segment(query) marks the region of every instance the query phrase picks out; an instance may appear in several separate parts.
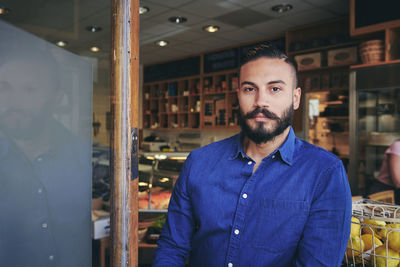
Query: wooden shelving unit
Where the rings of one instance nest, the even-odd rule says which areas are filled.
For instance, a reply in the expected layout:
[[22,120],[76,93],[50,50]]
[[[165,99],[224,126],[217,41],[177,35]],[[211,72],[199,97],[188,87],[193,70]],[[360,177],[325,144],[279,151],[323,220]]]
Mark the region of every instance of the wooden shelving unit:
[[236,129],[238,121],[238,106],[236,94],[237,82],[237,75],[236,71],[231,70],[221,72],[161,81],[148,83],[144,84],[143,108],[144,126],[145,129],[170,130],[179,130],[188,129],[192,130],[211,129]]
[[[343,18],[290,29],[286,33],[286,46],[288,55],[295,58],[299,56],[311,54],[320,54],[316,59],[321,61],[315,63],[316,67],[309,69],[299,70],[298,75],[299,85],[302,89],[304,98],[302,100],[302,115],[297,117],[302,119],[305,135],[308,141],[329,150],[339,154],[340,158],[346,158],[349,154],[349,117],[348,113],[349,109],[348,103],[349,91],[349,73],[351,64],[358,64],[358,58],[357,52],[347,55],[354,60],[349,60],[341,62],[335,62],[330,55],[334,51],[341,49],[350,49],[347,51],[357,51],[355,47],[358,47],[360,40],[351,38],[349,32],[349,22],[348,18]],[[316,114],[310,119],[310,111]],[[305,68],[308,66],[301,66]]]
[[389,21],[361,26],[357,26],[356,20],[356,16],[362,16],[362,14],[356,14],[356,0],[350,0],[350,33],[352,37],[366,39],[364,40],[379,39],[384,41],[385,50],[384,55],[384,59],[382,62],[378,62],[363,64],[359,64],[351,66],[351,69],[355,69],[360,68],[376,66],[388,64],[400,63],[400,16],[397,16],[398,19],[396,19]]

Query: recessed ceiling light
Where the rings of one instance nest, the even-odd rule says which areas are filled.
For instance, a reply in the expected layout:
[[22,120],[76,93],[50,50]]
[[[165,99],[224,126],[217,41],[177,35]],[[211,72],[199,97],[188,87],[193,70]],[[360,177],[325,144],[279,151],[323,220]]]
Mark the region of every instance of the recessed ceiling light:
[[158,46],[163,47],[164,47],[168,45],[170,43],[168,41],[164,40],[160,40],[154,43]]
[[86,29],[87,30],[94,33],[97,32],[101,31],[102,29],[101,27],[97,26],[90,26],[86,27]]
[[220,28],[219,26],[213,25],[208,25],[204,27],[203,26],[203,30],[211,33],[217,32]]
[[183,17],[170,17],[168,20],[171,22],[178,24],[179,24],[183,23],[187,21],[187,18]]
[[9,14],[11,10],[10,9],[3,6],[0,6],[0,15],[5,15]]
[[144,6],[140,6],[139,9],[139,14],[142,15],[149,12],[151,10],[149,8]]
[[90,51],[95,52],[95,53],[100,51],[102,49],[100,47],[96,46],[92,46],[90,49]]
[[282,13],[286,12],[292,9],[293,7],[292,5],[288,4],[278,4],[280,5],[276,5],[272,7],[271,6],[271,10],[275,12]]
[[67,46],[68,43],[65,41],[59,40],[61,41],[57,41],[56,44],[56,45],[60,47],[64,47]]

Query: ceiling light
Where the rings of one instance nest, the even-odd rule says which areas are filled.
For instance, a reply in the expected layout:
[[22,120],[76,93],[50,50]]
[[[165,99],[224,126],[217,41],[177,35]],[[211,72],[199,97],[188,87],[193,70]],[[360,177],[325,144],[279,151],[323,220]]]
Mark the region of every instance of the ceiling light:
[[275,12],[282,13],[286,12],[292,9],[293,7],[292,5],[288,4],[278,4],[280,5],[276,5],[271,8],[271,10]]
[[92,46],[90,49],[90,51],[95,52],[95,53],[100,51],[102,49],[100,47],[96,46]]
[[144,6],[140,6],[139,9],[139,14],[142,15],[149,12],[151,10],[149,8]]
[[183,17],[170,17],[168,20],[171,22],[178,24],[179,24],[183,23],[187,21],[187,18]]
[[102,29],[101,27],[97,26],[90,26],[86,27],[86,29],[87,30],[94,33],[97,32],[101,31]]
[[59,40],[61,41],[57,41],[56,44],[56,45],[60,47],[64,47],[67,46],[68,43],[65,41]]
[[5,15],[9,14],[11,10],[10,9],[3,6],[0,6],[0,15]]
[[164,47],[168,45],[170,43],[168,41],[164,40],[160,40],[154,43],[158,46],[163,47]]
[[203,27],[203,30],[211,33],[217,32],[220,28],[219,26],[213,25],[210,25]]

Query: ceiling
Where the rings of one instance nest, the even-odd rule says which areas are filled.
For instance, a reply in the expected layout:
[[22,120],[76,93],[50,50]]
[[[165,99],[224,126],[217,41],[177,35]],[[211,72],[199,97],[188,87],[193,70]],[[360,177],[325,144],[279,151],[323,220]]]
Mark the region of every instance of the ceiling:
[[[183,57],[207,51],[217,50],[226,47],[253,42],[273,37],[283,36],[286,29],[323,20],[348,15],[348,0],[197,0],[142,0],[140,5],[150,8],[149,12],[140,16],[140,59],[142,64],[147,65]],[[0,0],[0,4],[10,9],[11,13],[0,18],[20,28],[24,29],[53,43],[60,39],[68,42],[67,50],[80,55],[97,58],[101,62],[107,64],[110,52],[111,28],[111,0]],[[286,13],[280,14],[272,11],[270,7],[282,3],[291,4],[294,8]],[[212,24],[220,26],[220,30],[215,33],[208,33],[202,30],[203,26]],[[188,19],[184,24],[174,24],[167,20],[174,16],[182,16]],[[154,42],[161,39],[169,40],[170,44],[166,47],[157,47]],[[101,32],[90,33],[85,27],[95,25],[102,28]],[[102,49],[99,53],[89,52],[90,45],[99,45]]]

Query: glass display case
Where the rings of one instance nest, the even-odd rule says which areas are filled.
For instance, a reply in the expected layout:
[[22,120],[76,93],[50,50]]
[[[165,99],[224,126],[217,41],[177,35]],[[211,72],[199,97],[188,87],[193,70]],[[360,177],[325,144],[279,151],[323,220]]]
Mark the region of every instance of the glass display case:
[[179,176],[182,167],[188,155],[188,152],[141,152],[139,159],[139,195],[138,199],[139,205],[139,247],[143,248],[147,247],[154,248],[166,218],[167,209],[174,185]]
[[353,194],[362,195],[366,194],[368,186],[378,175],[384,156],[384,151],[396,140],[400,138],[400,64],[391,64],[365,68],[355,69],[350,73],[350,143],[351,147],[350,166],[350,182]]

